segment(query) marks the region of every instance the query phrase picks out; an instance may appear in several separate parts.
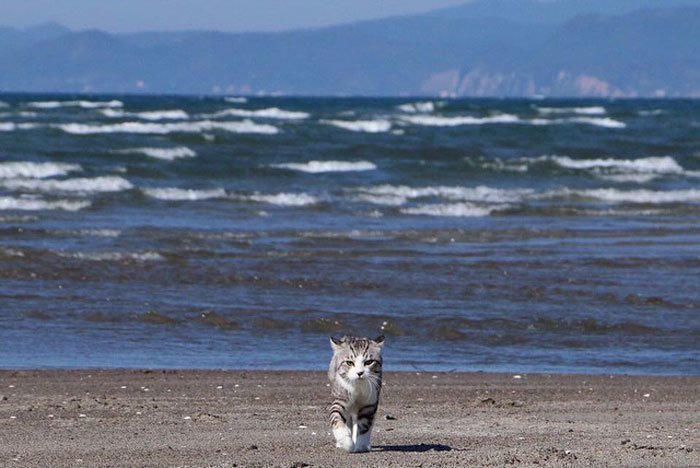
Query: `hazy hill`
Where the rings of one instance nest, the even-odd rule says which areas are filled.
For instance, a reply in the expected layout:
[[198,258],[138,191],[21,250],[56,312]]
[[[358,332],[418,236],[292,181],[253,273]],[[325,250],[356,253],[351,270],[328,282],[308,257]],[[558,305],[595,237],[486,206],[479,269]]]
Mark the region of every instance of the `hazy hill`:
[[317,95],[460,95],[481,96],[564,95],[573,96],[700,95],[700,2],[687,0],[695,6],[635,9],[635,5],[651,7],[681,3],[670,0],[562,0],[556,1],[488,0],[414,16],[398,17],[319,29],[273,33],[232,34],[213,32],[110,34],[95,30],[74,32],[53,24],[22,30],[0,27],[0,91],[21,91],[200,93],[271,93]]

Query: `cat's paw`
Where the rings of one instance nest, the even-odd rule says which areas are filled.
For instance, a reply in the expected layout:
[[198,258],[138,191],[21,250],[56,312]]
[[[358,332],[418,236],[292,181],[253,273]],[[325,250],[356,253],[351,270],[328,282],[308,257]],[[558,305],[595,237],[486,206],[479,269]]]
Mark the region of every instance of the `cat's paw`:
[[361,453],[368,452],[371,450],[371,446],[368,444],[356,444],[353,450],[354,453]]
[[350,437],[346,437],[348,438],[342,438],[337,440],[336,443],[336,448],[339,448],[347,452],[353,452],[354,450],[354,445]]

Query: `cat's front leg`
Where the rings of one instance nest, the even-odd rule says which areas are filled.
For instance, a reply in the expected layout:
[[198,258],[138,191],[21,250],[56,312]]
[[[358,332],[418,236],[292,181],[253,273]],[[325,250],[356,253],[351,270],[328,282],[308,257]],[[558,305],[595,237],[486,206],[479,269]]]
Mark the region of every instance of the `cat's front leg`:
[[352,452],[354,447],[351,430],[347,422],[348,418],[344,405],[340,401],[336,401],[331,405],[330,412],[330,418],[333,435],[336,441],[336,447],[344,450],[348,452]]
[[371,450],[370,440],[374,419],[377,409],[377,403],[374,403],[361,408],[358,413],[354,430],[356,435],[353,451],[356,452],[367,452]]

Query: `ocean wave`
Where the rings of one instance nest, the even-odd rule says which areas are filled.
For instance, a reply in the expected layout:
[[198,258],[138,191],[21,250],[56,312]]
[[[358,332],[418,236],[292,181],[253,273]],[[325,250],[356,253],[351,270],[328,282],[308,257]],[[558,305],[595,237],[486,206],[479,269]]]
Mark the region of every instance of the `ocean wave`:
[[0,101],[0,108],[9,108],[10,106],[9,104],[3,101]]
[[664,114],[666,112],[662,109],[654,109],[652,110],[644,110],[638,111],[638,115],[643,116],[656,116]]
[[292,120],[301,120],[306,119],[311,116],[309,113],[300,111],[291,111],[273,107],[274,108],[269,108],[253,110],[233,108],[207,115],[207,117],[215,118],[231,116],[238,117],[263,118],[269,119]]
[[565,107],[561,108],[555,107],[537,107],[536,108],[539,113],[546,114],[568,114],[591,115],[603,115],[607,113],[606,109],[601,106],[573,107]]
[[245,97],[239,96],[233,96],[229,97],[224,97],[224,101],[231,103],[247,103],[248,101],[249,100]]
[[121,261],[128,260],[145,262],[146,261],[162,261],[166,259],[160,254],[156,252],[152,252],[148,251],[144,252],[77,252],[57,251],[56,254],[62,257],[94,261]]
[[118,118],[135,117],[144,120],[154,121],[165,120],[186,120],[190,117],[188,113],[183,110],[178,109],[170,110],[166,110],[146,111],[134,113],[120,110],[115,110],[111,108],[100,109],[100,113],[110,118]]
[[601,159],[573,159],[567,156],[549,156],[544,159],[549,159],[561,167],[573,169],[596,169],[609,168],[639,173],[649,173],[678,174],[684,172],[684,169],[678,164],[676,160],[669,156],[657,157],[650,157],[635,159],[615,159],[611,158]]
[[374,163],[367,161],[310,161],[303,163],[288,163],[274,164],[269,166],[275,168],[286,169],[309,173],[345,172],[374,170],[378,167]]
[[279,193],[275,194],[255,194],[235,197],[240,199],[271,204],[281,206],[304,206],[317,204],[319,203],[319,199],[311,195],[303,193]]
[[450,127],[468,125],[503,124],[523,123],[523,122],[518,116],[510,114],[501,114],[487,117],[459,116],[450,117],[433,115],[409,115],[400,117],[401,120],[412,124],[424,126]]
[[36,211],[54,210],[73,211],[77,211],[89,207],[91,202],[84,200],[47,200],[36,198],[28,198],[22,197],[18,198],[12,197],[0,197],[0,210]]
[[445,217],[480,217],[489,216],[493,211],[507,207],[507,205],[493,206],[486,207],[482,206],[478,206],[471,203],[463,202],[459,203],[437,204],[427,204],[408,208],[404,208],[400,210],[403,214],[418,215],[423,215]]
[[424,187],[417,187],[386,185],[364,187],[353,190],[367,201],[377,200],[382,204],[398,205],[401,200],[407,201],[413,199],[426,198],[430,197],[447,199],[453,201],[461,201],[495,203],[509,203],[518,202],[535,192],[531,189],[499,189],[485,186],[467,187],[434,186]]
[[619,129],[626,128],[627,125],[623,122],[610,118],[579,117],[576,117],[554,122],[559,123],[576,123],[585,124],[607,128]]
[[380,119],[376,120],[358,120],[354,121],[336,120],[320,120],[321,123],[347,130],[356,132],[377,133],[381,133],[388,132],[391,128],[392,124],[387,120]]
[[39,125],[35,123],[24,123],[4,122],[0,122],[0,131],[9,132],[20,130],[30,130],[38,127]]
[[400,111],[408,113],[429,113],[434,112],[436,105],[431,101],[419,101],[421,102],[407,103],[397,106]]
[[122,133],[147,134],[192,133],[201,133],[206,131],[221,130],[236,133],[276,134],[280,131],[274,126],[267,124],[258,124],[248,120],[237,122],[219,122],[204,120],[205,121],[162,123],[125,122],[106,125],[69,123],[71,124],[56,124],[55,127],[60,129],[67,133],[80,135]]
[[192,189],[170,188],[142,188],[141,191],[147,196],[161,200],[176,201],[191,201],[204,200],[216,198],[223,198],[227,196],[225,189]]
[[153,158],[170,161],[182,158],[187,158],[196,157],[198,154],[189,148],[183,146],[183,147],[162,148],[156,147],[142,147],[116,151],[116,153],[123,154],[142,154]]
[[61,180],[45,179],[18,179],[0,180],[0,186],[13,190],[50,193],[59,192],[93,193],[104,192],[117,192],[131,189],[134,186],[127,180],[117,176],[103,176],[92,178],[77,178]]
[[644,190],[621,190],[610,188],[591,189],[579,190],[564,188],[544,194],[544,198],[551,197],[577,197],[597,200],[605,202],[620,203],[645,204],[697,203],[700,202],[700,190],[694,189],[664,191]]
[[79,107],[88,109],[101,108],[122,108],[124,103],[118,100],[104,101],[94,101],[80,100],[78,101],[38,101],[30,102],[26,104],[29,107],[40,109],[52,109],[64,107]]
[[0,163],[0,179],[27,178],[34,179],[38,179],[57,176],[63,176],[73,172],[77,172],[82,171],[82,167],[78,164],[43,162],[42,163],[21,161],[19,162],[6,162]]

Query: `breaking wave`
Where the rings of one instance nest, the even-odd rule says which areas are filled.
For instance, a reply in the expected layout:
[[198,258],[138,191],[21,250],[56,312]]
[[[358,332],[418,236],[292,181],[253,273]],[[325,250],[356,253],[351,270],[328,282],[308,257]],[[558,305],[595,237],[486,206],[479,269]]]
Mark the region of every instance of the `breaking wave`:
[[494,211],[505,207],[508,205],[498,206],[491,206],[487,207],[479,206],[466,202],[460,203],[438,204],[427,204],[414,207],[406,208],[400,210],[403,214],[418,215],[422,215],[446,217],[481,217],[488,216]]
[[82,167],[78,164],[44,162],[40,163],[34,162],[8,162],[0,163],[0,179],[27,178],[43,178],[68,175],[71,172],[78,172],[82,171]]
[[392,125],[390,121],[382,119],[378,120],[359,120],[355,121],[333,120],[321,120],[321,123],[347,130],[356,132],[377,133],[382,133],[390,131]]
[[144,147],[140,148],[135,148],[117,151],[117,153],[124,154],[141,154],[161,160],[172,161],[177,159],[197,157],[197,153],[189,148],[185,147],[162,148],[154,147]]
[[375,170],[378,167],[374,163],[367,161],[310,161],[303,163],[283,163],[270,165],[270,167],[284,169],[293,170],[308,173],[346,172]]
[[319,199],[309,194],[301,193],[278,193],[276,194],[254,194],[245,196],[235,197],[240,199],[271,204],[281,206],[302,206],[313,205],[319,203]]
[[407,103],[397,106],[400,111],[408,113],[429,113],[434,112],[436,106],[433,102],[429,101],[425,101],[421,102]]
[[0,210],[35,211],[53,210],[76,211],[89,207],[92,202],[84,200],[47,200],[36,198],[30,198],[0,197]]
[[495,203],[508,203],[519,202],[525,197],[536,192],[531,189],[499,189],[485,186],[467,187],[452,187],[446,186],[424,187],[394,186],[390,184],[370,187],[364,187],[353,190],[365,201],[378,204],[399,205],[413,199],[428,198],[442,198],[454,201],[461,201]]
[[102,176],[104,177],[86,178],[77,178],[61,180],[45,179],[20,179],[0,180],[0,185],[11,190],[52,193],[57,192],[93,193],[106,192],[118,192],[131,189],[134,186],[127,180],[117,176]]
[[450,127],[468,125],[503,124],[522,123],[518,116],[510,114],[500,114],[487,117],[459,116],[451,117],[431,115],[419,115],[411,116],[411,115],[399,117],[404,121],[412,124],[424,126]]
[[261,118],[287,120],[301,120],[306,119],[311,115],[306,112],[285,110],[275,107],[271,108],[252,110],[234,108],[224,110],[207,116],[213,118],[230,116],[239,117]]
[[38,127],[38,124],[32,123],[24,123],[4,122],[0,122],[0,131],[10,132],[18,130],[30,130]]
[[183,110],[178,109],[170,110],[164,110],[148,111],[133,113],[127,112],[120,110],[115,110],[111,108],[100,109],[100,112],[107,117],[116,118],[135,117],[144,120],[154,121],[165,120],[185,120],[189,119],[189,114]]
[[62,257],[73,258],[84,260],[99,261],[121,261],[125,260],[140,261],[162,261],[166,259],[160,254],[156,252],[74,252],[58,251],[56,254]]
[[588,106],[586,107],[567,107],[563,108],[551,107],[536,107],[538,112],[544,114],[568,114],[591,115],[603,115],[607,112],[605,108],[601,106]]
[[82,135],[97,134],[122,133],[147,134],[190,133],[201,133],[205,131],[220,130],[236,133],[276,134],[280,131],[274,126],[266,124],[258,124],[248,120],[237,122],[218,122],[206,120],[202,121],[167,123],[156,123],[126,122],[108,125],[82,124],[73,123],[67,124],[60,124],[54,125],[66,133]]
[[40,109],[54,109],[64,107],[79,107],[88,109],[101,108],[122,108],[124,103],[118,100],[104,101],[94,101],[80,100],[78,101],[38,101],[30,102],[26,104],[29,107]]
[[542,198],[561,197],[587,198],[612,203],[653,204],[692,203],[696,203],[700,202],[700,190],[694,189],[663,191],[646,190],[642,189],[638,190],[621,190],[609,188],[577,190],[566,188],[544,193]]
[[211,189],[205,190],[173,188],[145,188],[140,190],[149,197],[161,200],[176,201],[191,201],[204,200],[216,198],[223,198],[227,196],[225,189]]

